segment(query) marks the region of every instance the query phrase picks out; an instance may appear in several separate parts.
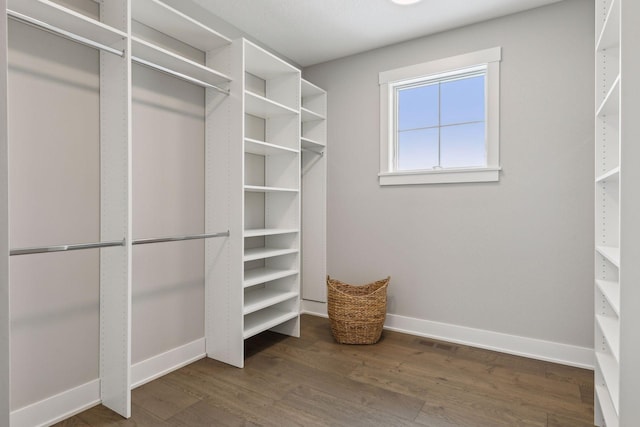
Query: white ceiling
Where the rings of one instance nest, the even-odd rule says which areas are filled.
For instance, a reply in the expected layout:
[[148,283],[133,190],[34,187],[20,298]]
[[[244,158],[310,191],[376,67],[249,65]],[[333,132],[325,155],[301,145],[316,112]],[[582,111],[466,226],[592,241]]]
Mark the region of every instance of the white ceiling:
[[387,0],[192,0],[192,1],[303,67],[407,40],[549,4],[561,0],[426,0],[410,6],[398,6]]

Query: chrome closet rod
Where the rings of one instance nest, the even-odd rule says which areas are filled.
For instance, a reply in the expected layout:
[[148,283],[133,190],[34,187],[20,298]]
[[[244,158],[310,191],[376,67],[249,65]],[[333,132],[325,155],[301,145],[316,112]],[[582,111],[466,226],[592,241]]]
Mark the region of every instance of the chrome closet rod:
[[213,89],[225,95],[229,95],[229,91],[214,85],[167,68],[149,61],[143,59],[132,55],[132,61],[155,70],[160,71],[167,74],[184,80],[195,84],[204,87]]
[[152,238],[136,239],[132,241],[132,245],[168,242],[182,241],[189,240],[204,239],[218,237],[228,237],[230,233],[228,231],[224,232],[219,232],[191,235],[168,237],[156,238]]
[[10,250],[10,256],[55,252],[67,251],[85,249],[103,248],[108,247],[121,246],[125,246],[125,239],[117,241],[110,241],[90,243],[73,244],[65,245],[19,248]]
[[79,43],[107,52],[114,54],[121,57],[124,56],[124,51],[119,50],[95,41],[86,38],[51,25],[36,19],[12,10],[7,9],[7,13],[8,17],[15,20],[55,34]]

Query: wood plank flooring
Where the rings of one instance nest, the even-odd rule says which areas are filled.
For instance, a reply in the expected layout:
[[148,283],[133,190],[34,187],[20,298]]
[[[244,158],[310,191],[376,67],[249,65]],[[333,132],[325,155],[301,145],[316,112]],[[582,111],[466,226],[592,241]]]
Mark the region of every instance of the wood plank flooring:
[[133,390],[132,418],[126,420],[102,406],[97,406],[56,425],[60,427],[79,426],[359,426],[414,426],[447,427],[521,426],[576,427],[593,426],[593,371],[585,370],[387,331],[379,343],[371,346],[336,345],[332,337],[327,319],[305,315],[302,319],[302,337],[297,339],[268,332],[247,340],[245,369],[237,369],[210,359],[201,360]]

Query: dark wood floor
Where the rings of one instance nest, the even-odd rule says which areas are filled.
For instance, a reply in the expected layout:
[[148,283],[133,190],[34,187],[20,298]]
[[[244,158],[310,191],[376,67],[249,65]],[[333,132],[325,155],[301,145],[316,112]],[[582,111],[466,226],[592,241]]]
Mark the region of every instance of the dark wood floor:
[[523,358],[386,331],[378,344],[371,346],[338,345],[333,341],[327,319],[310,316],[302,316],[302,338],[290,338],[267,332],[247,341],[245,369],[237,369],[209,359],[201,360],[133,390],[132,418],[125,420],[100,405],[56,425],[61,426],[290,426],[467,426],[521,426],[580,427],[593,425],[593,375],[591,371]]

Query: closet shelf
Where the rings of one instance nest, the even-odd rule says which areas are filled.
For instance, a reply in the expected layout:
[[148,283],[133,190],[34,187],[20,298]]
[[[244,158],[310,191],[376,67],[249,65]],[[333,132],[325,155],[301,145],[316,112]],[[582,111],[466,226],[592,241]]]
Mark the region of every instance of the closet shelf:
[[[9,0],[7,6],[7,13],[12,16],[19,18],[23,15],[34,20],[57,28],[97,43],[114,48],[118,43],[123,41],[127,37],[126,33],[75,11],[48,0],[33,0],[29,1],[21,0]],[[117,48],[119,49],[124,48],[124,44]]]
[[605,96],[596,113],[596,117],[602,117],[614,115],[619,115],[620,89],[620,75],[618,75],[614,81],[611,87]]
[[263,229],[248,229],[244,230],[244,238],[257,237],[277,235],[298,233],[300,231],[297,229],[288,229],[268,228]]
[[290,107],[249,91],[245,90],[245,113],[266,119],[279,116],[288,115],[298,115],[298,111]]
[[244,256],[243,260],[246,262],[255,260],[275,257],[297,253],[298,253],[298,249],[287,249],[265,248],[254,248],[250,249],[245,249]]
[[600,328],[609,346],[610,351],[617,363],[619,359],[619,333],[620,329],[618,320],[606,316],[600,315],[596,315],[596,322]]
[[619,415],[619,368],[614,358],[610,355],[596,351],[596,360],[608,389],[608,393],[616,415]]
[[280,78],[286,75],[291,75],[294,79],[298,75],[299,70],[276,56],[266,51],[245,39],[245,71],[264,80],[270,80],[274,78]]
[[260,186],[248,185],[244,186],[245,191],[250,192],[274,193],[298,193],[299,191],[298,189],[288,188],[276,187]]
[[298,154],[299,151],[291,148],[249,138],[245,138],[245,152],[253,154],[266,156],[267,155],[292,154]]
[[259,333],[279,325],[298,316],[298,311],[293,311],[289,312],[283,311],[273,308],[265,308],[265,309],[246,315],[244,321],[244,329],[243,336],[245,340]]
[[326,146],[324,143],[311,139],[305,137],[301,137],[301,144],[302,148],[310,149],[315,150],[321,150],[325,148]]
[[288,269],[262,268],[255,269],[247,270],[244,273],[243,287],[246,288],[260,284],[298,274],[298,270]]
[[620,167],[618,166],[600,175],[596,178],[596,183],[603,182],[611,179],[612,180],[619,180]]
[[612,0],[608,13],[596,44],[596,50],[600,51],[614,47],[619,46],[620,42],[619,34],[620,30],[620,1],[616,0]]
[[313,111],[308,109],[309,108],[302,107],[301,110],[301,118],[302,122],[306,122],[315,121],[325,120],[324,116]]
[[157,65],[178,74],[182,74],[190,78],[199,80],[211,85],[218,85],[222,83],[227,83],[231,81],[230,77],[205,66],[188,59],[134,36],[132,39],[132,54],[134,62],[140,59],[146,62]]
[[607,427],[619,427],[619,422],[615,407],[614,406],[608,391],[605,386],[597,385],[595,387],[598,398],[606,423]]
[[160,0],[135,0],[131,2],[132,16],[133,19],[198,49],[207,52],[221,47],[230,44],[231,40],[196,20],[171,7]]
[[305,80],[301,80],[301,92],[302,98],[306,98],[318,96],[323,98],[326,93],[323,89]]
[[615,266],[619,268],[620,264],[620,251],[619,247],[601,246],[596,246],[596,251],[611,262]]
[[602,293],[615,313],[619,316],[620,312],[620,296],[619,283],[611,281],[601,280],[596,280],[596,284],[601,293]]
[[285,301],[298,297],[298,293],[293,291],[284,291],[268,288],[256,288],[252,289],[248,289],[244,295],[244,301],[243,314],[247,315]]

